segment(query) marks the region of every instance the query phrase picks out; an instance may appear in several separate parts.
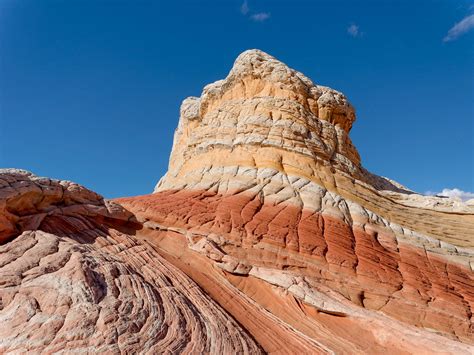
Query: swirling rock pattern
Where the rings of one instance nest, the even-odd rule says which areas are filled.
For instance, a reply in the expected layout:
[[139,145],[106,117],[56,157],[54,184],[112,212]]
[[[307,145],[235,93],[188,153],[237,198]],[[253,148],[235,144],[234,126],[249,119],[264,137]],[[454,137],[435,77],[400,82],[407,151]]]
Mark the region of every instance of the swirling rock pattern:
[[0,353],[102,352],[109,353],[262,353],[261,347],[219,306],[190,279],[178,269],[162,258],[155,248],[133,236],[138,225],[131,214],[113,202],[106,201],[93,192],[73,183],[37,177],[25,171],[1,170],[0,175],[0,201],[2,208],[2,243],[0,250]]
[[240,54],[227,78],[206,86],[201,96],[184,99],[167,173],[158,183],[153,194],[109,201],[78,184],[38,177],[21,170],[0,170],[0,352],[36,352],[179,353],[247,354],[365,353],[474,354],[473,308],[474,304],[474,205],[442,198],[422,196],[391,180],[371,174],[362,166],[360,156],[348,136],[357,116],[344,94],[317,84],[264,52],[252,50]]
[[[356,117],[354,110],[344,95],[332,89],[314,84],[308,78],[265,53],[250,49],[239,56],[227,78],[205,87],[200,98],[188,98],[183,103],[167,174],[158,182],[154,194],[118,200],[133,212],[145,227],[139,233],[163,250],[209,293],[221,282],[226,281],[274,314],[281,322],[290,324],[331,351],[386,351],[472,353],[474,341],[473,309],[474,305],[474,206],[447,199],[421,196],[395,182],[372,174],[363,168],[360,158],[348,135]],[[190,268],[190,257],[223,270],[213,283]],[[287,297],[296,301],[287,303],[296,312],[302,312],[299,320],[277,304]],[[242,325],[246,317],[214,296]],[[259,341],[258,329],[247,330]],[[336,323],[345,328],[343,333],[337,330]],[[371,336],[358,336],[363,330]]]

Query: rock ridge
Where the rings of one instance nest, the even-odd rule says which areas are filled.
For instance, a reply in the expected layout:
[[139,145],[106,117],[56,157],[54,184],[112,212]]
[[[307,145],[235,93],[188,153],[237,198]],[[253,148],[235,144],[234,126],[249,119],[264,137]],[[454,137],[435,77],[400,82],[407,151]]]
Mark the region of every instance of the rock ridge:
[[111,200],[72,182],[39,177],[24,170],[0,169],[0,322],[0,352],[57,352],[254,354],[341,353],[366,353],[472,354],[474,350],[474,205],[433,197],[424,197],[393,181],[366,171],[349,135],[356,118],[354,109],[342,92],[313,83],[309,78],[260,50],[248,50],[239,55],[226,78],[205,86],[200,97],[189,97],[182,102],[168,170],[152,194]]
[[[153,194],[117,201],[135,213],[149,240],[173,256],[185,262],[199,254],[224,273],[222,280],[234,281],[239,289],[276,287],[299,302],[331,317],[339,316],[352,323],[352,334],[358,329],[373,329],[376,317],[394,337],[388,345],[378,334],[372,342],[373,348],[413,351],[454,351],[455,344],[474,344],[472,309],[474,305],[474,210],[472,206],[440,198],[422,196],[389,179],[377,176],[364,169],[359,155],[348,135],[356,117],[353,107],[342,93],[317,84],[273,57],[259,50],[249,50],[239,55],[226,78],[205,86],[201,95],[183,100],[167,173],[158,183]],[[360,350],[359,340],[343,334],[336,346],[329,337],[316,335],[306,328],[306,332],[331,349],[344,349],[342,342],[347,341]],[[278,316],[294,322],[298,330],[301,324],[275,305],[271,305]],[[258,297],[252,290],[253,299],[270,306],[269,301]],[[333,320],[325,319],[318,327],[329,327]],[[422,347],[418,339],[421,333],[427,341]],[[191,250],[185,258],[181,248]],[[204,282],[209,292],[215,287]],[[362,319],[372,319],[370,327]],[[275,303],[281,298],[272,294]],[[242,322],[238,312],[232,314]],[[197,278],[196,271],[187,272]],[[433,339],[433,330],[440,338]]]
[[113,201],[104,200],[101,196],[75,183],[38,177],[24,170],[4,169],[0,171],[0,223],[2,239],[0,252],[0,353],[102,352],[109,353],[180,353],[263,353],[262,349],[237,322],[188,277],[161,256],[154,247],[136,238],[136,228],[141,228],[131,213]]

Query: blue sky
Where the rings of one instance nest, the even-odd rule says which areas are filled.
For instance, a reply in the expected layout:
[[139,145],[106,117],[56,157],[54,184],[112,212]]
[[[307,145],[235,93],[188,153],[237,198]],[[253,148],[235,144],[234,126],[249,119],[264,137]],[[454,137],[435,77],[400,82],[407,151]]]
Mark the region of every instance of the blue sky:
[[344,92],[356,108],[358,118],[350,134],[361,155],[364,166],[377,174],[390,177],[419,192],[456,188],[465,191],[474,191],[474,1],[439,1],[246,1],[56,1],[0,0],[0,167],[24,168],[40,175],[76,181],[108,197],[149,193],[166,170],[181,101],[188,96],[199,96],[203,85],[225,77],[237,55],[248,48],[260,48],[307,75],[316,83],[329,86]]

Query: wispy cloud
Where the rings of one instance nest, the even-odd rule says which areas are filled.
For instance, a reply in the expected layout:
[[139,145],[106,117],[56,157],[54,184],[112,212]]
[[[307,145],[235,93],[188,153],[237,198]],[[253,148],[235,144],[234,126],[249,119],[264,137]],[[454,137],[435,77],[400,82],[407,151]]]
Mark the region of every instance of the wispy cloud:
[[347,33],[351,36],[355,38],[357,37],[361,37],[363,33],[360,30],[359,26],[355,24],[351,24],[347,29]]
[[249,0],[244,0],[240,8],[240,11],[242,15],[247,16],[252,20],[256,22],[263,22],[269,19],[271,15],[269,12],[264,12],[252,13],[249,6],[248,1]]
[[240,10],[243,15],[247,15],[249,12],[250,11],[247,0],[245,0],[242,4],[240,8]]
[[447,42],[456,40],[458,37],[466,33],[472,29],[474,28],[474,14],[467,16],[459,22],[454,25],[448,32],[446,36],[443,38],[443,42]]
[[463,191],[457,188],[449,189],[450,188],[446,188],[439,192],[434,192],[430,191],[426,192],[426,195],[440,196],[458,199],[465,201],[472,199],[474,199],[474,193],[470,192]]
[[262,22],[270,18],[271,14],[266,12],[262,12],[260,13],[253,14],[249,17],[253,20],[257,22]]

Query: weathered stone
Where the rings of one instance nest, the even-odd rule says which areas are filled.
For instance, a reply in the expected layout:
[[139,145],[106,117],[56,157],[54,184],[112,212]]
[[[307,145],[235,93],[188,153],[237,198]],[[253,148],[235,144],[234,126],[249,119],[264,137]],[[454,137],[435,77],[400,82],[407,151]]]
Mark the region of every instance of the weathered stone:
[[342,93],[317,84],[264,52],[252,50],[240,54],[227,78],[206,86],[200,98],[192,97],[183,101],[167,174],[159,181],[153,194],[110,201],[74,183],[36,177],[28,171],[0,170],[0,311],[0,352],[104,351],[114,353],[282,353],[434,353],[473,354],[474,331],[472,311],[474,304],[474,205],[450,199],[422,196],[391,180],[366,171],[348,135],[355,120],[354,109]]
[[[107,353],[262,353],[261,349],[242,328],[189,278],[166,260],[149,244],[136,238],[135,229],[139,227],[132,214],[113,201],[105,201],[98,195],[79,185],[69,182],[40,178],[23,171],[1,170],[0,180],[7,182],[0,187],[3,240],[0,249],[0,353],[102,352]],[[29,223],[17,223],[27,219]]]
[[[183,252],[173,244],[181,243],[179,235],[197,235],[198,239],[186,238],[188,247],[206,257],[213,264],[226,271],[221,280],[233,280],[240,289],[257,301],[256,291],[243,287],[239,277],[257,278],[276,286],[319,311],[349,319],[352,327],[334,344],[334,334],[312,337],[331,349],[344,351],[343,341],[352,341],[355,348],[362,345],[355,335],[361,329],[385,328],[384,336],[368,339],[371,349],[455,352],[471,348],[460,343],[474,344],[472,309],[474,305],[474,276],[470,266],[474,259],[474,211],[470,205],[447,199],[422,196],[391,180],[372,174],[363,168],[359,156],[348,135],[355,118],[354,110],[343,94],[315,83],[262,51],[252,50],[239,55],[227,78],[206,86],[200,98],[191,98],[184,101],[167,173],[160,181],[152,195],[119,200],[122,204],[142,218],[174,231],[170,233],[163,230],[146,232],[148,240],[177,258],[182,258]],[[301,331],[300,322],[296,321],[293,326]],[[276,316],[283,317],[286,313],[280,309]],[[208,293],[216,286],[206,284]],[[242,323],[237,312],[232,314]],[[392,336],[387,344],[387,331]]]

